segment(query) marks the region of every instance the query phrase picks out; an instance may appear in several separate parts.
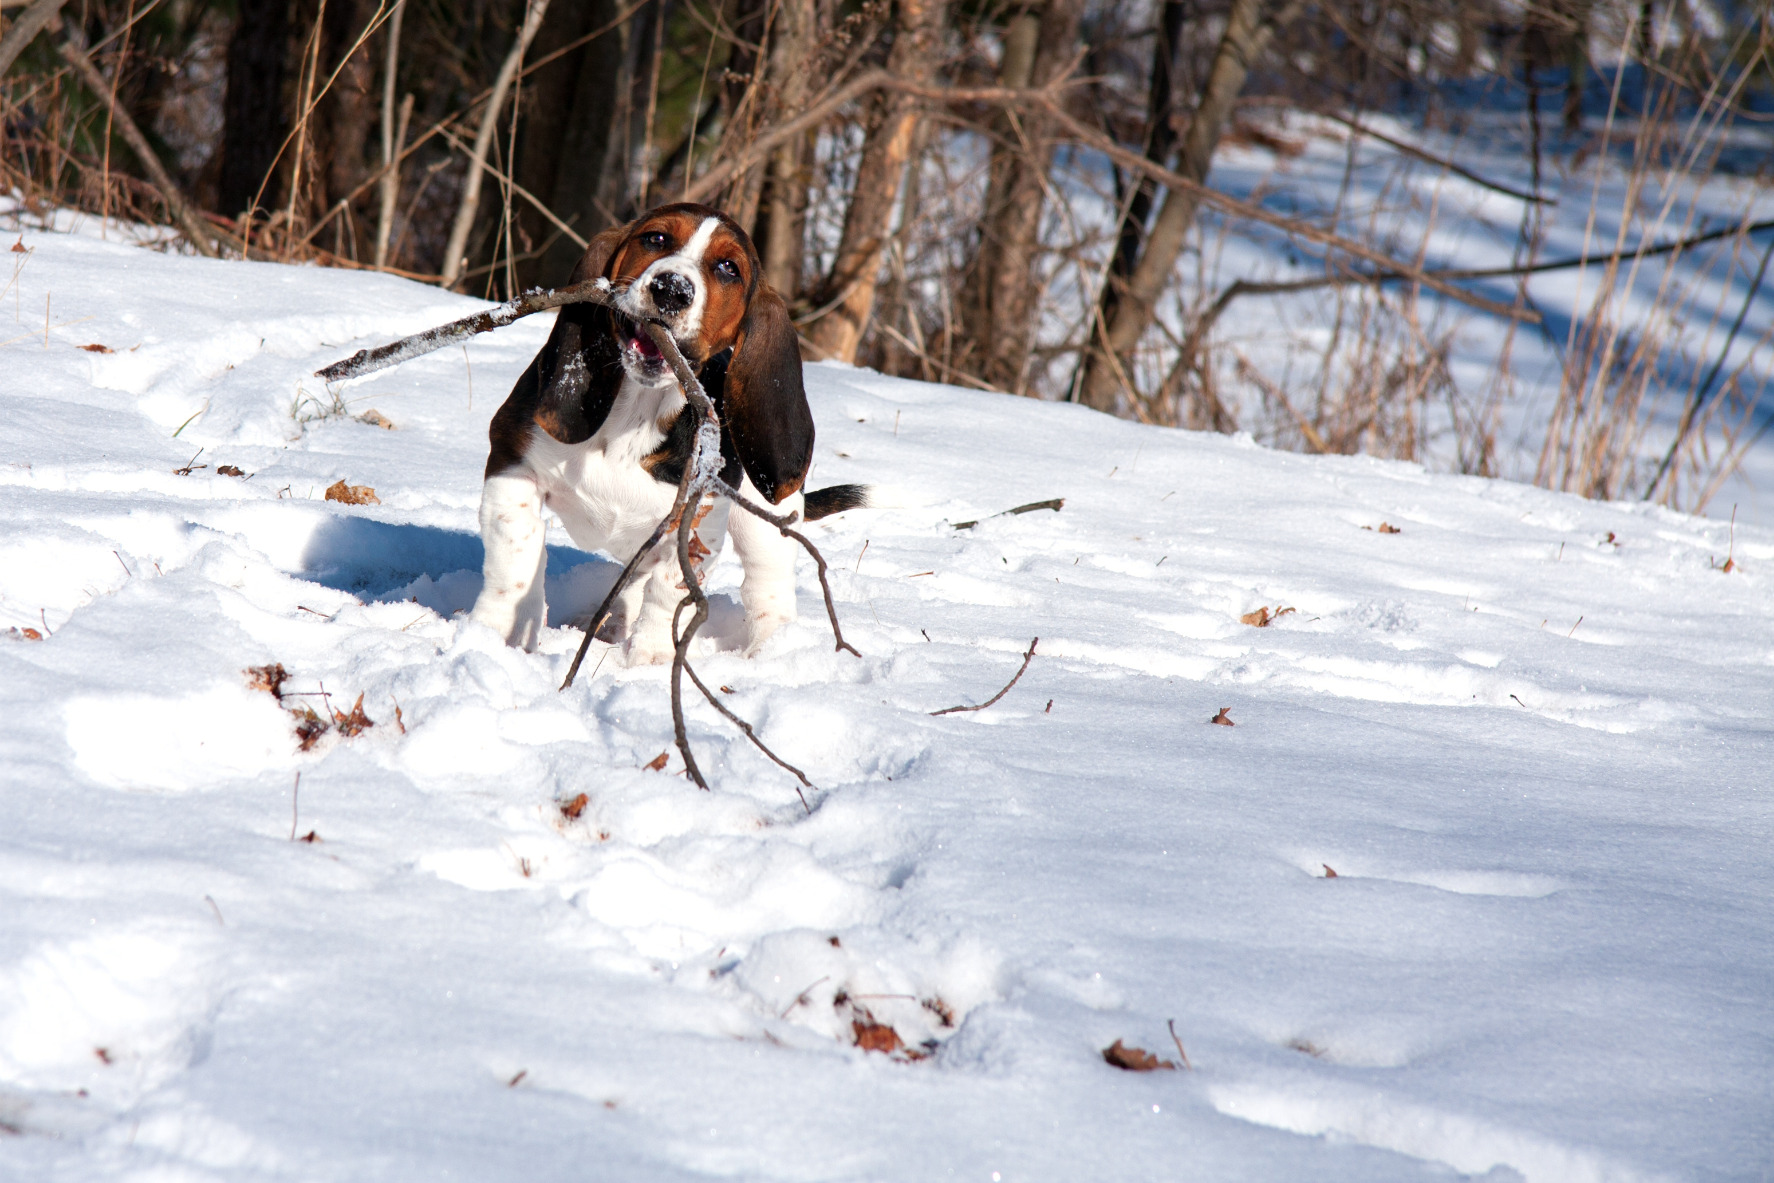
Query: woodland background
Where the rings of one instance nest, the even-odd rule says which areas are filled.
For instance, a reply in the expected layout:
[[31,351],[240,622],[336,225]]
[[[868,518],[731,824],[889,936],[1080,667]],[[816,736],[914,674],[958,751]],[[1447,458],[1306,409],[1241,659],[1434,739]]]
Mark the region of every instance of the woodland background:
[[[1413,458],[1494,476],[1517,384],[1511,350],[1539,317],[1525,277],[1570,266],[1545,246],[1556,189],[1567,221],[1603,199],[1582,170],[1613,169],[1622,235],[1584,236],[1583,265],[1599,274],[1557,341],[1560,373],[1535,396],[1533,480],[1547,487],[1703,508],[1766,428],[1768,228],[1774,166],[1774,19],[1767,4],[1598,0],[1203,0],[34,0],[3,0],[0,189],[40,217],[62,208],[173,227],[181,250],[396,272],[492,298],[563,282],[588,237],[661,202],[688,198],[722,206],[753,231],[770,282],[791,301],[808,353],[901,375],[1089,405],[1150,423],[1252,433],[1281,448]],[[1457,176],[1521,207],[1508,265],[1460,272],[1430,258],[1435,208],[1400,222],[1383,203],[1415,200],[1404,185],[1359,209],[1345,173],[1327,209],[1276,190],[1233,196],[1204,185],[1217,154],[1233,146],[1290,158],[1323,137],[1385,147],[1404,175]],[[1222,314],[1268,295],[1316,292],[1302,333],[1316,370],[1277,379],[1225,338]],[[1520,144],[1527,185],[1487,176],[1441,145],[1488,120]],[[1200,265],[1232,239],[1257,235],[1287,266],[1227,284]],[[1449,365],[1455,338],[1475,317],[1499,335],[1490,369],[1476,382]]]

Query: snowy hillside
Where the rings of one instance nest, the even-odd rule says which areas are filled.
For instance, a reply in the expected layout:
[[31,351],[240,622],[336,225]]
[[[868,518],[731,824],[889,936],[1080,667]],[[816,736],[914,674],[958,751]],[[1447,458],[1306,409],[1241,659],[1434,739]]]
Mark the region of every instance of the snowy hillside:
[[[690,728],[714,792],[696,792],[671,748],[665,672],[594,653],[572,691],[556,692],[579,633],[554,627],[531,656],[454,617],[479,586],[475,518],[487,420],[548,330],[541,317],[329,394],[310,372],[357,349],[461,315],[473,302],[377,275],[173,258],[119,243],[112,233],[24,234],[0,338],[0,1178],[24,1180],[1266,1180],[1755,1180],[1774,1162],[1774,533],[1358,458],[1275,454],[1242,439],[1145,428],[1079,409],[809,366],[819,445],[813,484],[877,482],[912,507],[855,511],[814,525],[856,658],[832,651],[810,567],[801,568],[801,619],[751,661],[718,648],[736,613],[731,556],[716,565],[717,614],[697,668],[817,788],[804,814],[792,781],[700,702]],[[556,623],[592,605],[615,569],[558,541],[549,565]],[[359,698],[371,728],[332,728],[301,752],[291,706],[349,715]],[[1104,1062],[1117,1039],[1180,1065],[1142,1074]],[[929,715],[997,692],[1039,636],[1026,676],[988,711]],[[289,673],[281,703],[242,671],[277,663]],[[379,505],[323,500],[337,481],[374,488]],[[1052,497],[1063,510],[991,516]],[[1240,617],[1291,608],[1260,629]]]

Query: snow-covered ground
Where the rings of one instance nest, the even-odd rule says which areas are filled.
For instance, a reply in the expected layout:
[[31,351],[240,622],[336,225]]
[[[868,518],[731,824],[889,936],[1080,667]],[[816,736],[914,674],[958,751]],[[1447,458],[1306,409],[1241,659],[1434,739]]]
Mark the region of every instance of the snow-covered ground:
[[[473,302],[381,276],[175,258],[78,233],[24,233],[0,347],[0,634],[0,799],[0,1177],[23,1180],[848,1179],[1762,1180],[1774,1159],[1773,532],[1364,459],[1276,454],[1243,439],[1146,428],[1077,409],[814,366],[807,375],[820,435],[814,483],[879,482],[912,507],[857,511],[814,525],[857,658],[834,653],[805,564],[799,621],[752,661],[719,650],[737,573],[724,557],[702,675],[818,786],[804,814],[791,780],[699,702],[690,729],[715,790],[695,791],[670,748],[665,672],[594,655],[572,691],[555,691],[579,634],[559,627],[529,656],[456,617],[479,583],[475,516],[486,421],[547,331],[542,317],[344,389],[349,415],[377,410],[393,431],[335,413],[315,367],[470,309]],[[614,568],[561,543],[550,559],[555,618],[589,607]],[[373,728],[298,751],[290,705],[349,711],[359,698]],[[1128,1073],[1101,1056],[1116,1039],[1180,1063],[1170,1020],[1193,1068]],[[930,716],[998,691],[1037,635],[1038,652],[1016,688],[985,712]],[[855,1047],[865,1023],[888,1026],[914,1055]],[[275,662],[290,673],[282,704],[242,672]],[[323,501],[338,480],[375,488],[379,506]],[[1263,629],[1239,621],[1259,607],[1294,609]],[[1062,511],[989,515],[1060,496]]]

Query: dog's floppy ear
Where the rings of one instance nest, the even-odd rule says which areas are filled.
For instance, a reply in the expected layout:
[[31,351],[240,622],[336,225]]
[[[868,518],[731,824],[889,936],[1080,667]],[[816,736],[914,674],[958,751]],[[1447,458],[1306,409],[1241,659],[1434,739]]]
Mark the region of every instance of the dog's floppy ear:
[[813,459],[814,425],[804,392],[799,342],[785,302],[773,289],[761,284],[750,303],[726,368],[723,385],[723,416],[738,459],[755,487],[772,503],[778,503],[800,489]]
[[613,253],[632,229],[633,222],[608,228],[595,235],[573,270],[568,284],[576,284],[603,275]]

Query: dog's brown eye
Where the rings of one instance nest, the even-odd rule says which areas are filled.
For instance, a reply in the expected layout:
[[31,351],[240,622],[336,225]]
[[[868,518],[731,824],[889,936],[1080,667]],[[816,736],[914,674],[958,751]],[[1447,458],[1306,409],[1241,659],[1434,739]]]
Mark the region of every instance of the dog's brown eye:
[[726,280],[735,281],[740,280],[740,272],[736,263],[731,260],[724,259],[715,263],[713,269],[719,276]]
[[666,249],[669,244],[669,237],[663,232],[654,231],[642,235],[640,240],[643,246],[651,250],[662,251]]

